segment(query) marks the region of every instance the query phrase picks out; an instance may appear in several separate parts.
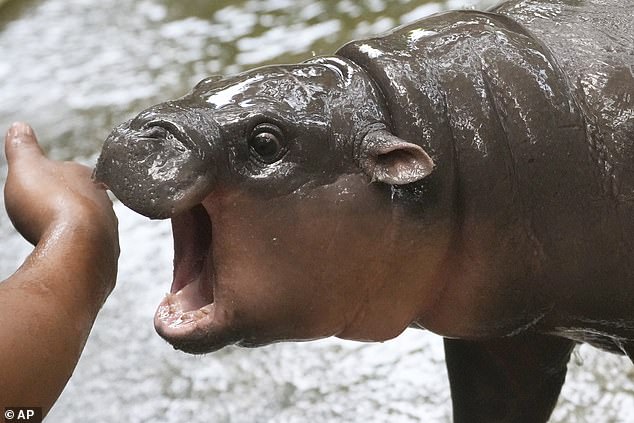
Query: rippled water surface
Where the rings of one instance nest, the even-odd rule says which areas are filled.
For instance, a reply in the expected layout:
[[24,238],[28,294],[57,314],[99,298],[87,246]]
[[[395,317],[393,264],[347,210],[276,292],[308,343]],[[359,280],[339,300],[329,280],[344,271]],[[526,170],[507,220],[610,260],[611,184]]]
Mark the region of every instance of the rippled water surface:
[[[150,105],[186,93],[194,83],[208,75],[233,73],[265,63],[297,61],[332,52],[345,41],[373,34],[447,8],[488,6],[491,2],[465,3],[458,1],[439,3],[375,0],[370,1],[256,0],[230,1],[124,0],[10,0],[0,7],[0,129],[19,119],[32,123],[50,154],[55,158],[76,159],[92,164],[99,147],[112,126]],[[151,222],[115,204],[121,223],[122,253],[118,285],[98,319],[73,378],[47,420],[55,422],[449,422],[451,414],[441,338],[413,329],[395,340],[381,344],[361,344],[331,339],[307,343],[286,343],[253,350],[230,348],[199,358],[174,351],[153,332],[151,315],[170,284],[172,252],[169,223]],[[629,361],[583,346],[571,362],[568,380],[553,422],[619,422],[634,421],[634,372]],[[29,252],[29,246],[14,233],[6,216],[1,216],[0,223],[3,251],[0,257],[0,277],[8,276]]]

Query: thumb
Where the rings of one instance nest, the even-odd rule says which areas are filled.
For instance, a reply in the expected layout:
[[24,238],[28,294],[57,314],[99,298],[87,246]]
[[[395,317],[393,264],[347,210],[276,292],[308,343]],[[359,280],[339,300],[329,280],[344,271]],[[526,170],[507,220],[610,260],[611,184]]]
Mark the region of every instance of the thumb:
[[31,159],[40,158],[44,156],[43,152],[37,141],[37,139],[32,128],[28,124],[21,122],[14,122],[6,133],[5,142],[5,154],[9,165],[15,164],[17,160],[26,159]]

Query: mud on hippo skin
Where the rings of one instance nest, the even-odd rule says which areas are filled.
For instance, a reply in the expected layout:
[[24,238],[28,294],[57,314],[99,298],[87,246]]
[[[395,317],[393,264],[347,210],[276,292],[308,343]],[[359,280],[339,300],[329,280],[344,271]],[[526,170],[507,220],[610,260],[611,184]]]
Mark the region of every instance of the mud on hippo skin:
[[567,360],[576,341],[633,356],[634,329],[634,253],[628,234],[633,232],[634,164],[634,25],[627,17],[634,4],[630,0],[613,5],[559,1],[509,1],[488,12],[458,11],[438,14],[373,38],[350,42],[332,56],[315,58],[300,64],[269,66],[226,77],[203,80],[187,96],[151,107],[114,130],[106,141],[95,172],[96,179],[108,186],[125,205],[151,218],[171,218],[174,236],[174,278],[171,290],[157,310],[156,331],[177,348],[194,353],[210,352],[229,344],[255,346],[282,340],[306,340],[329,336],[379,342],[396,336],[409,326],[425,328],[444,336],[456,422],[538,422],[548,420],[564,380]]

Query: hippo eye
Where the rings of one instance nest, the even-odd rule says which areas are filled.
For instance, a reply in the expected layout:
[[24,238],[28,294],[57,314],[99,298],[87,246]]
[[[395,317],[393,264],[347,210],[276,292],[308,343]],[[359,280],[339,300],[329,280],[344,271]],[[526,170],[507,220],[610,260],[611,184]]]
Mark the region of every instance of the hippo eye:
[[275,125],[267,123],[263,123],[256,126],[251,133],[249,140],[249,145],[253,151],[257,154],[259,159],[268,164],[272,163],[280,159],[285,151],[284,137],[280,129]]

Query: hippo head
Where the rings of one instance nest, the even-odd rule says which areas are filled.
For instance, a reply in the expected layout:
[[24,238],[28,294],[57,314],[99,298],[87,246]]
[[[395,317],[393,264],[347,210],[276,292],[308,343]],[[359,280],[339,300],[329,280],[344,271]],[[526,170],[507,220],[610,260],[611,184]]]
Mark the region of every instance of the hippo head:
[[231,77],[203,79],[188,96],[154,106],[115,129],[106,141],[95,171],[96,180],[106,185],[128,207],[151,218],[171,218],[174,238],[174,275],[171,291],[159,307],[154,321],[157,332],[177,348],[194,353],[209,352],[230,344],[254,346],[282,340],[305,340],[334,335],[349,339],[382,340],[396,336],[415,319],[425,295],[415,280],[435,271],[433,254],[427,271],[400,265],[410,257],[414,234],[394,204],[393,186],[420,181],[432,172],[433,162],[421,147],[389,133],[389,116],[380,93],[366,73],[354,63],[338,57],[324,57],[293,65],[263,67]]

